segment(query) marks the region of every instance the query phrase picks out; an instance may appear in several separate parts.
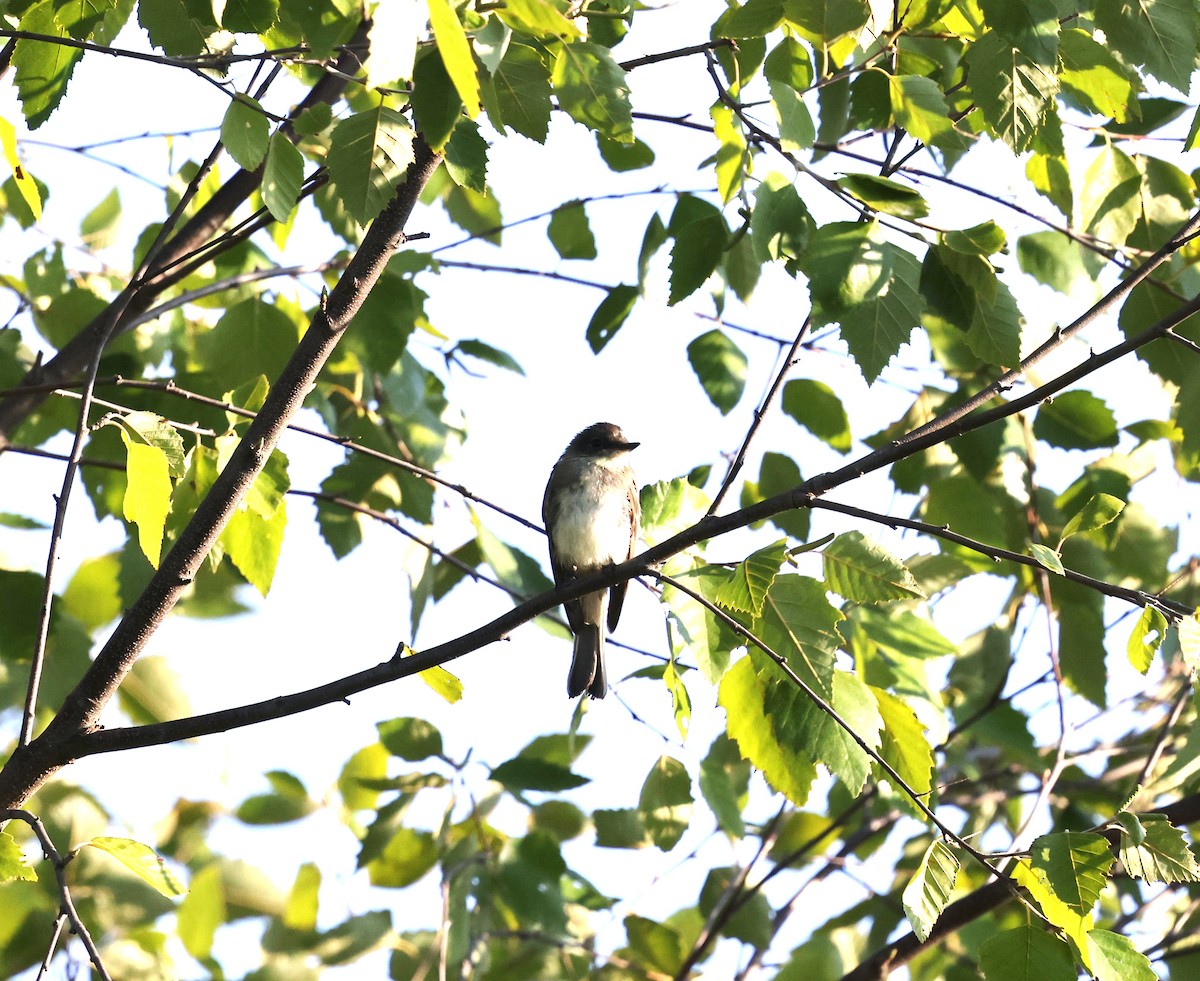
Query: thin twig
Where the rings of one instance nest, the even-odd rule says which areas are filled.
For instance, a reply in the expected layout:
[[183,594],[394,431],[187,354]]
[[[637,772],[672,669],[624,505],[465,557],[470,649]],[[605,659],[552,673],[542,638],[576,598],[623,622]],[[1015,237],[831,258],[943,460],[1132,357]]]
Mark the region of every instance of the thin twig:
[[767,411],[783,384],[784,379],[796,362],[796,355],[811,327],[812,318],[811,312],[805,318],[782,362],[767,392],[758,406],[754,411],[752,420],[738,451],[708,509],[707,514],[714,514],[742,468],[750,444],[760,428]]
[[63,857],[56,848],[42,821],[35,815],[23,809],[0,810],[0,816],[5,820],[20,820],[29,826],[38,840],[45,856],[53,867],[58,888],[61,911],[71,923],[72,930],[80,939],[98,976],[105,981],[113,981],[104,964],[98,949],[85,924],[75,908],[66,876],[66,867],[72,856]]

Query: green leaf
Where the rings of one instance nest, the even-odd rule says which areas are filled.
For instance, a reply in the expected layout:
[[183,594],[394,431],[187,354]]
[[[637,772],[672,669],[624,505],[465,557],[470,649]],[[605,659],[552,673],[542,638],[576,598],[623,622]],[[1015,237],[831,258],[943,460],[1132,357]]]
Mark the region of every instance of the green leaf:
[[172,898],[183,895],[186,891],[154,849],[138,841],[126,838],[99,836],[84,843],[114,857],[163,896]]
[[[425,47],[417,57],[413,71],[411,103],[415,127],[434,151],[443,152],[454,131],[463,111],[463,102],[448,74],[439,47]],[[446,0],[428,0],[431,7]]]
[[786,0],[784,7],[787,20],[802,36],[816,44],[826,44],[846,35],[857,32],[867,23],[870,11],[866,0]]
[[1007,244],[1007,236],[1005,230],[990,219],[969,228],[945,232],[942,237],[943,244],[962,254],[987,256],[1005,251]]
[[784,18],[783,8],[784,4],[783,0],[748,0],[743,4],[725,11],[717,20],[713,26],[713,36],[735,39],[762,37],[770,33],[781,24]]
[[576,788],[589,783],[589,779],[572,772],[569,767],[542,759],[517,756],[494,768],[491,772],[491,778],[512,791],[536,791],[559,792]]
[[273,218],[280,222],[287,222],[298,201],[303,180],[303,155],[282,133],[276,133],[270,138],[261,187],[263,201]]
[[867,174],[849,174],[838,179],[837,184],[855,198],[876,211],[911,220],[926,216],[929,212],[928,206],[921,194],[910,187],[889,179]]
[[1180,650],[1185,662],[1191,670],[1196,671],[1200,664],[1200,622],[1194,614],[1193,616],[1181,618],[1176,624],[1176,633]]
[[668,756],[662,756],[652,767],[643,784],[639,798],[638,811],[652,843],[661,851],[671,851],[687,829],[693,810],[690,776],[682,763]]
[[915,610],[881,608],[862,606],[853,610],[853,617],[857,630],[861,628],[875,645],[899,655],[923,660],[961,653],[961,646],[941,633],[931,620]]
[[402,888],[413,884],[425,876],[437,863],[439,855],[439,846],[430,832],[401,827],[396,830],[379,856],[366,864],[370,882],[373,886],[389,888]]
[[1117,446],[1118,431],[1113,412],[1104,401],[1088,391],[1076,390],[1064,393],[1042,404],[1034,421],[1033,432],[1036,437],[1062,449],[1094,449]]
[[966,336],[967,345],[974,354],[986,363],[1001,367],[1016,365],[1020,359],[1020,342],[1021,316],[1012,293],[1004,283],[997,283],[995,296],[991,303],[979,303],[976,307],[974,317]]
[[1043,871],[1032,868],[1028,860],[1023,859],[1012,865],[1011,874],[1014,881],[1028,892],[1050,924],[1060,929],[1079,951],[1086,950],[1088,945],[1087,932],[1092,926],[1093,918],[1090,913],[1081,915],[1061,900],[1050,886]]
[[286,503],[281,501],[273,514],[265,517],[251,506],[234,512],[222,533],[220,542],[226,554],[246,580],[265,597],[270,590],[276,570],[287,523]]
[[779,572],[787,553],[787,540],[781,540],[756,551],[732,568],[712,594],[716,602],[730,609],[751,614],[758,618],[762,613],[768,591]]
[[449,0],[427,0],[430,17],[430,23],[441,59],[469,117],[473,118],[478,115],[480,108],[480,88],[471,47],[455,9]]
[[1127,651],[1130,662],[1142,675],[1146,674],[1167,633],[1168,625],[1166,618],[1156,607],[1146,606],[1135,624],[1127,645]]
[[747,797],[751,767],[742,757],[734,741],[723,733],[715,738],[701,764],[698,783],[702,794],[720,828],[735,839],[745,835],[745,826],[741,812]]
[[742,126],[732,109],[718,102],[710,108],[710,116],[714,122],[713,131],[719,143],[715,158],[715,168],[718,192],[723,202],[728,203],[740,189],[749,164],[750,155]]
[[319,866],[311,862],[304,862],[298,869],[287,899],[287,903],[282,914],[282,921],[289,929],[301,931],[312,931],[316,929],[318,912],[319,890],[321,882],[321,874]]
[[888,252],[892,274],[884,294],[841,311],[838,315],[842,336],[868,384],[873,383],[910,337],[920,322],[923,302],[917,288],[919,265],[912,255],[889,244],[884,250]]
[[674,305],[700,288],[717,267],[727,243],[728,231],[720,210],[710,203],[691,194],[681,194],[678,199],[667,226],[667,233],[675,241],[671,251],[669,304]]
[[458,342],[453,350],[462,354],[478,359],[523,376],[525,372],[517,361],[508,353],[476,339],[467,339]]
[[482,92],[491,122],[500,132],[510,129],[539,143],[545,143],[552,109],[550,74],[538,53],[527,45],[512,43],[500,64],[496,69]]
[[642,487],[639,494],[642,513],[642,537],[648,546],[652,546],[695,524],[707,511],[710,499],[703,491],[684,478],[675,478],[668,481],[661,481]]
[[[775,935],[772,926],[772,908],[765,895],[760,891],[754,891],[747,899],[744,892],[735,893],[739,901],[734,908],[734,912],[722,921],[720,933],[754,947],[767,948]],[[737,868],[725,867],[710,869],[700,892],[698,908],[700,913],[707,919],[711,917],[718,904],[726,902],[725,897],[733,887],[739,872]]]
[[606,48],[588,41],[576,41],[561,46],[553,66],[551,81],[561,106],[572,118],[608,138],[623,143],[633,142],[630,91],[623,71]]
[[949,118],[949,111],[942,91],[933,79],[911,74],[907,75],[887,75],[892,109],[900,126],[921,143],[935,145],[953,135],[953,127]]
[[1030,862],[1034,870],[1040,870],[1058,898],[1081,916],[1088,914],[1095,905],[1108,879],[1109,871],[1114,861],[1107,839],[1096,833],[1064,832],[1040,836],[1032,844]]
[[1059,153],[1035,153],[1029,155],[1026,161],[1025,172],[1033,187],[1065,215],[1072,215],[1074,201],[1069,170],[1065,157]]
[[772,664],[770,672],[778,677],[766,686],[766,705],[776,736],[780,741],[825,767],[842,781],[852,795],[860,793],[871,773],[871,759],[861,742],[874,751],[880,748],[884,723],[873,691],[855,675],[845,671],[835,671],[832,680],[833,697],[827,700],[842,721],[836,720],[788,678],[779,677]]
[[224,7],[221,17],[221,25],[231,33],[259,34],[267,32],[275,22],[278,14],[279,0],[231,0]]
[[37,881],[38,877],[33,867],[26,862],[22,848],[11,835],[4,831],[0,831],[0,883],[16,880],[31,881]]
[[536,38],[559,39],[571,40],[580,36],[580,30],[548,0],[506,0],[505,6],[498,10],[499,18],[509,26],[520,32]]
[[1112,117],[1118,123],[1126,121],[1129,116],[1129,108],[1140,87],[1136,74],[1130,72],[1109,48],[1097,42],[1090,33],[1078,28],[1068,28],[1061,31],[1059,38],[1059,52],[1062,65],[1059,74],[1061,85],[1070,92],[1088,109],[1102,116]]
[[765,710],[762,683],[757,677],[750,657],[744,657],[730,668],[720,680],[718,702],[726,712],[728,736],[735,740],[742,755],[761,772],[770,785],[798,806],[802,806],[808,796],[816,775],[816,768],[807,755],[781,743],[774,734],[772,720]]
[[[801,472],[792,458],[770,451],[763,454],[757,481],[744,480],[740,505],[746,507],[795,487],[802,482]],[[769,519],[774,526],[789,535],[802,540],[809,535],[811,509],[803,507],[786,511]]]
[[338,123],[331,137],[331,147],[327,160],[331,181],[341,201],[349,212],[358,222],[365,224],[375,217],[389,201],[414,157],[413,142],[414,133],[406,118],[398,112],[381,104],[372,109],[349,116]]
[[[728,625],[703,604],[668,583],[663,589],[662,600],[668,612],[669,635],[673,653],[678,657],[686,654],[711,683],[717,684],[727,669],[732,651],[743,643]],[[699,592],[714,603],[707,577],[691,578],[689,585],[699,588]],[[701,567],[700,571],[714,571],[709,567]]]
[[121,427],[121,435],[126,447],[127,455],[126,469],[127,483],[123,501],[123,516],[137,526],[139,544],[146,557],[154,567],[158,567],[167,516],[170,510],[172,485],[169,459],[160,447],[136,441],[125,427]]
[[813,379],[794,379],[784,386],[782,397],[782,407],[784,412],[832,448],[843,454],[850,450],[852,442],[848,417],[841,401],[830,387],[824,383]]
[[234,811],[239,820],[249,825],[260,826],[285,824],[302,819],[317,809],[319,805],[310,798],[302,782],[295,776],[284,771],[271,771],[265,774],[272,787],[272,792],[248,796]]
[[960,864],[955,852],[941,838],[933,840],[925,852],[913,877],[903,891],[902,900],[905,913],[918,939],[923,943],[927,940],[941,914],[948,903],[956,881]]
[[913,575],[902,563],[883,548],[858,531],[851,531],[838,536],[823,551],[825,579],[828,588],[847,599],[858,602],[871,603],[924,596]]
[[193,714],[189,699],[180,679],[167,658],[160,656],[141,656],[122,681],[117,693],[121,710],[135,723],[141,725],[168,722]]
[[377,724],[377,729],[380,735],[380,741],[390,754],[410,762],[416,762],[431,757],[441,757],[443,753],[443,745],[441,733],[438,729],[423,719],[412,717],[401,717]]
[[768,84],[771,101],[774,107],[779,126],[779,141],[782,150],[794,153],[805,151],[812,147],[817,138],[817,130],[810,111],[801,94],[790,86],[770,79]]
[[650,844],[639,812],[631,808],[624,809],[598,809],[593,812],[592,819],[596,834],[596,846],[603,848],[619,848],[634,849],[646,847]]
[[739,347],[720,329],[714,329],[690,341],[687,349],[688,359],[698,379],[712,403],[725,415],[736,406],[743,393],[748,370],[748,360]]
[[1200,868],[1181,831],[1173,826],[1165,815],[1145,813],[1137,815],[1144,831],[1144,838],[1139,844],[1126,834],[1120,838],[1119,858],[1129,876],[1149,882],[1200,882]]
[[971,46],[966,57],[970,70],[970,83],[983,116],[997,136],[1018,153],[1029,150],[1042,129],[1045,117],[1053,107],[1058,88],[1058,80],[1052,58],[1048,63],[1038,60],[1045,56],[1027,41],[1030,37],[1045,38],[1057,30],[1057,21],[1052,26],[1041,23],[1037,32],[1028,32],[1017,42],[995,31],[990,31]]
[[[540,564],[526,553],[501,541],[480,523],[477,516],[473,515],[476,531],[476,537],[483,557],[502,584],[514,592],[516,601],[547,591],[553,587],[553,583],[545,574]],[[564,629],[543,616],[536,620],[545,629],[558,636],[565,636]]]
[[221,392],[229,391],[247,382],[256,381],[259,377],[276,378],[300,339],[297,326],[283,310],[258,298],[250,298],[230,307],[215,325],[196,340],[197,352],[210,376],[219,383]]
[[619,284],[611,289],[595,310],[586,329],[586,337],[594,353],[599,353],[625,323],[632,311],[641,293],[637,287],[625,284]]
[[771,173],[756,190],[750,236],[755,256],[760,262],[783,261],[788,272],[794,274],[798,260],[805,252],[814,227],[811,216],[791,181],[777,173]]
[[627,915],[624,921],[629,947],[640,963],[662,975],[674,976],[683,966],[686,950],[684,939],[674,928],[637,915]]
[[584,206],[581,202],[575,201],[559,207],[552,213],[547,231],[551,243],[562,259],[595,259],[597,255],[595,239],[592,233]]
[[881,688],[871,686],[884,727],[879,753],[896,771],[909,789],[918,794],[926,794],[932,789],[933,751],[925,734],[925,728],[904,700]]
[[886,291],[891,277],[891,250],[885,246],[878,222],[835,222],[820,227],[814,234],[809,248],[798,264],[807,277],[813,302],[821,307],[821,315],[826,320],[836,320],[840,312],[878,297]]
[[270,124],[258,101],[239,92],[230,102],[223,119],[220,132],[222,142],[234,161],[247,170],[255,170],[263,160],[267,152],[270,133]]
[[1031,543],[1030,548],[1033,557],[1043,567],[1059,575],[1063,575],[1065,571],[1060,554],[1054,549],[1041,543]]
[[[113,246],[119,228],[122,211],[119,191],[115,187],[80,222],[80,235],[89,248],[98,251]],[[0,136],[6,123],[0,119]],[[33,184],[36,192],[36,183],[27,179],[24,184]]]
[[1138,196],[1141,183],[1141,175],[1133,161],[1120,150],[1107,144],[1097,155],[1085,173],[1078,207],[1081,225],[1085,231],[1110,244],[1117,246],[1122,245],[1136,224],[1140,210]]
[[1030,925],[1025,925],[990,936],[981,946],[979,964],[986,981],[1074,981],[1079,975],[1068,943],[1046,930]]
[[457,121],[449,142],[444,149],[446,171],[456,185],[479,194],[487,194],[488,143],[480,133],[477,123],[470,119],[460,117]]
[[[32,130],[41,126],[55,110],[65,94],[67,85],[76,66],[83,54],[82,49],[26,37],[17,42],[12,55],[17,91],[28,127]],[[20,18],[19,26],[21,30],[54,38],[66,38],[70,33],[57,21],[55,0],[43,0],[29,6]]]
[[1039,282],[1067,295],[1095,292],[1095,280],[1093,272],[1089,267],[1088,254],[1078,242],[1057,231],[1048,230],[1023,235],[1017,242],[1017,254],[1020,268]]
[[124,609],[119,592],[120,558],[118,553],[109,553],[83,561],[76,570],[62,595],[62,603],[68,613],[91,631],[109,623],[121,614]]
[[796,675],[828,701],[833,701],[834,656],[842,641],[836,626],[845,616],[826,599],[826,584],[807,577],[789,574],[777,576],[768,593],[762,616],[752,621],[753,632],[777,653],[783,656]]
[[635,138],[632,142],[618,142],[597,133],[595,135],[598,149],[602,159],[612,172],[623,173],[648,167],[654,163],[656,156],[652,148],[640,140]]
[[216,862],[200,869],[192,878],[189,891],[180,904],[177,912],[179,937],[188,953],[197,959],[210,957],[216,930],[227,920],[227,908],[221,868]]
[[1094,16],[1097,24],[1109,39],[1119,39],[1122,58],[1126,63],[1144,65],[1147,72],[1182,92],[1187,92],[1195,65],[1198,42],[1197,25],[1194,8],[1187,0],[1157,0],[1134,3],[1127,0],[1097,0]]
[[337,781],[337,789],[347,810],[356,811],[376,808],[380,792],[371,785],[386,778],[389,753],[379,741],[364,747],[350,756],[341,769]]
[[1127,937],[1107,930],[1095,929],[1087,933],[1087,955],[1091,972],[1098,981],[1156,981],[1158,976],[1153,969],[1149,958],[1134,947],[1132,941]]

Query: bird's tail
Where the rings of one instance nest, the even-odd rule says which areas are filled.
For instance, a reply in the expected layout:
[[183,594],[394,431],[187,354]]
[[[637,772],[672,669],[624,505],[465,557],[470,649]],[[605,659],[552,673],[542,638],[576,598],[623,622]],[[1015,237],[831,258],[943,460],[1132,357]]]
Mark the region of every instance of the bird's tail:
[[604,646],[604,638],[600,627],[593,623],[583,623],[575,637],[573,658],[568,678],[568,691],[571,698],[577,697],[585,691],[593,698],[604,698],[607,692],[607,685],[603,654]]

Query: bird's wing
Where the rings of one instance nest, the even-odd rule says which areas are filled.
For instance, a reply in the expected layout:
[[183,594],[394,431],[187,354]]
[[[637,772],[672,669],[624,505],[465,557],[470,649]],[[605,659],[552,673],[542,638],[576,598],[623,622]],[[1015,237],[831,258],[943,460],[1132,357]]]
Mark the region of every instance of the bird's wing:
[[[627,510],[630,528],[629,544],[626,559],[633,557],[640,528],[640,501],[636,484],[631,475],[627,499]],[[619,619],[628,585],[628,580],[612,586],[610,590],[607,623],[610,632],[615,629]]]

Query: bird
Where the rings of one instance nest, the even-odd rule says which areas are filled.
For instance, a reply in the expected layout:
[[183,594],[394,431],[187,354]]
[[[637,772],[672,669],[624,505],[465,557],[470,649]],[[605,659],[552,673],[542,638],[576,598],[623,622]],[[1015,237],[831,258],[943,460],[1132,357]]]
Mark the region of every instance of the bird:
[[[549,541],[551,565],[557,587],[583,575],[630,559],[640,528],[640,505],[634,472],[627,461],[629,453],[641,444],[627,440],[619,426],[611,423],[598,422],[582,430],[572,439],[550,473],[543,501],[542,514]],[[567,685],[570,699],[585,693],[596,699],[605,697],[608,688],[604,660],[604,625],[610,632],[617,626],[628,584],[623,582],[564,603],[568,624],[574,636],[574,650]]]

